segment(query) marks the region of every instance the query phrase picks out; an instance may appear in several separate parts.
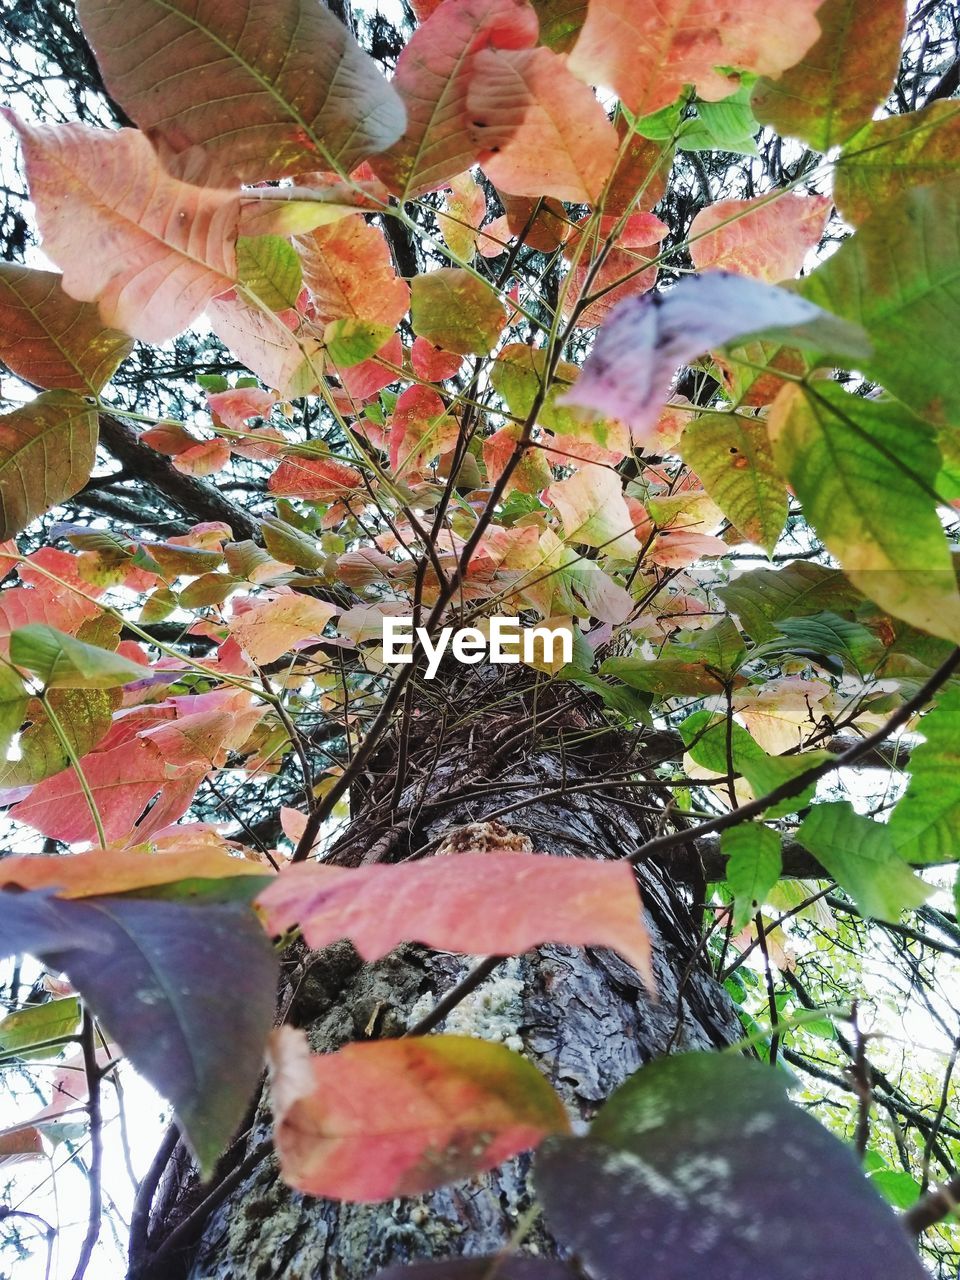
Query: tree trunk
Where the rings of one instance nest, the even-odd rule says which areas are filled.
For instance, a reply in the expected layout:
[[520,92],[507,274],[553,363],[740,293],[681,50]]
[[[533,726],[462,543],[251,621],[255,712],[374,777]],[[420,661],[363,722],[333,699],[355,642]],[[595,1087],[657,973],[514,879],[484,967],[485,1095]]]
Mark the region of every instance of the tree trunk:
[[[661,866],[643,865],[637,872],[654,953],[658,998],[650,999],[634,970],[610,951],[549,946],[500,964],[491,977],[454,1010],[440,1028],[502,1041],[526,1054],[558,1089],[573,1116],[588,1120],[611,1091],[644,1063],[673,1050],[718,1047],[738,1037],[739,1025],[731,1005],[702,959],[699,930],[687,902],[688,895]],[[647,836],[642,820],[600,789],[536,798],[587,782],[599,782],[611,768],[622,768],[627,745],[610,731],[568,748],[563,739],[585,738],[583,712],[557,707],[551,727],[555,745],[528,749],[534,731],[517,733],[519,716],[490,715],[481,744],[473,715],[474,736],[465,742],[449,734],[426,777],[413,774],[393,808],[393,823],[372,824],[369,814],[385,811],[393,792],[394,745],[380,762],[353,823],[331,859],[344,864],[400,858],[427,845],[442,852],[517,844],[547,853],[615,859]],[[280,1182],[275,1158],[269,1154],[206,1220],[198,1243],[174,1257],[164,1252],[159,1269],[138,1265],[130,1271],[135,1280],[189,1276],[190,1280],[366,1280],[385,1267],[415,1259],[493,1252],[509,1241],[531,1200],[531,1157],[521,1156],[488,1175],[422,1197],[369,1205],[340,1204],[299,1195]],[[286,978],[280,1001],[292,1023],[308,1028],[315,1050],[327,1052],[353,1040],[399,1034],[426,1012],[476,961],[404,945],[380,963],[364,966],[346,942],[303,957]],[[183,1159],[172,1161],[154,1207],[148,1252],[153,1252],[201,1196]],[[262,1100],[236,1160],[256,1149],[270,1133],[267,1100]],[[538,1220],[524,1237],[524,1249],[554,1254],[557,1248]],[[524,800],[533,800],[495,822],[485,817]],[[429,756],[429,734],[405,759]]]

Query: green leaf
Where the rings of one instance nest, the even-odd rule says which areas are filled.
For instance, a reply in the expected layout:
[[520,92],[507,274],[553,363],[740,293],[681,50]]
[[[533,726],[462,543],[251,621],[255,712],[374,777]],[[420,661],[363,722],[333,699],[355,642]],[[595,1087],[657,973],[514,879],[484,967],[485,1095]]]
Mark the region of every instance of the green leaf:
[[701,661],[693,660],[687,651],[676,654],[669,651],[675,646],[665,646],[665,656],[655,660],[647,660],[636,656],[614,657],[602,662],[599,674],[615,676],[630,687],[660,698],[685,695],[699,697],[720,693],[724,683],[721,676],[711,673]]
[[76,1030],[80,1020],[80,1006],[77,997],[68,997],[26,1007],[7,1015],[0,1023],[0,1056],[15,1053],[17,1057],[25,1059],[56,1056],[57,1048],[35,1049],[36,1045],[70,1036]]
[[[29,723],[19,738],[19,759],[9,760],[0,755],[0,787],[9,788],[32,785],[67,768],[71,761],[41,704],[33,699],[27,706],[26,717]],[[76,758],[81,758],[94,748],[111,728],[113,712],[119,701],[119,694],[97,689],[53,689],[48,696],[48,701]]]
[[587,15],[588,0],[530,0],[539,20],[539,43],[558,53],[568,52],[574,45]]
[[97,413],[83,398],[70,390],[45,391],[24,407],[0,416],[0,540],[9,539],[27,526],[31,520],[72,496],[87,482],[94,463],[99,426]]
[[870,217],[879,206],[915,187],[947,179],[960,173],[960,102],[936,101],[921,111],[897,115],[869,123],[850,140],[838,159],[835,167],[834,194],[840,212],[851,223],[860,224]]
[[780,1280],[879,1280],[924,1280],[926,1274],[903,1227],[860,1170],[854,1153],[785,1095],[782,1074],[747,1058],[707,1053],[686,1053],[661,1058],[643,1067],[603,1104],[586,1137],[549,1137],[535,1155],[534,1181],[549,1229],[596,1280],[737,1280],[768,1275]]
[[150,669],[120,655],[84,642],[44,624],[32,624],[12,632],[10,638],[10,656],[13,663],[34,673],[46,688],[72,688],[103,689],[121,686],[145,678]]
[[814,855],[831,877],[848,892],[864,915],[895,922],[901,912],[921,905],[930,895],[932,888],[914,875],[899,855],[888,827],[858,814],[847,801],[817,804],[796,832],[796,839]]
[[808,561],[796,561],[777,569],[761,568],[742,574],[726,586],[719,588],[717,593],[730,610],[739,618],[743,629],[757,645],[776,639],[780,629],[776,624],[781,619],[815,614],[825,610],[852,609],[863,602],[863,597],[847,580],[841,571]]
[[905,14],[903,0],[826,0],[815,13],[822,35],[804,57],[775,79],[762,78],[754,91],[752,104],[758,120],[774,126],[779,133],[801,139],[822,153],[844,142],[863,122],[869,120],[875,107],[883,102],[891,88],[899,65]]
[[778,881],[781,871],[781,841],[778,833],[761,823],[750,821],[728,829],[721,834],[720,841],[721,852],[727,857],[726,878],[735,899],[733,927],[738,930],[743,928],[766,899],[768,893]]
[[339,367],[345,368],[361,363],[381,349],[394,332],[393,327],[369,322],[351,317],[331,320],[325,327],[323,337],[330,360]]
[[937,704],[921,721],[920,730],[926,740],[911,751],[909,785],[893,810],[887,828],[900,857],[910,863],[934,863],[960,859],[960,689],[949,684],[939,692]]
[[944,335],[960,331],[960,181],[955,180],[938,185],[915,188],[879,210],[823,264],[796,286],[807,299],[865,328],[874,352],[855,367],[878,381],[920,415],[939,426],[956,425],[960,418],[960,380],[956,375],[956,354]]
[[[742,726],[734,722],[730,726],[730,750],[734,772],[743,776],[757,798],[771,792],[784,783],[831,758],[830,752],[810,751],[801,755],[783,756],[769,756]],[[702,710],[688,717],[680,726],[680,733],[691,757],[695,763],[720,775],[728,773],[728,720],[708,710]],[[797,795],[786,799],[768,810],[767,817],[772,818],[795,812],[806,804],[814,794],[817,784],[813,782]]]
[[569,680],[598,694],[607,707],[630,719],[636,720],[652,728],[653,722],[649,709],[650,697],[621,684],[613,685],[606,682],[599,676],[573,665],[564,668],[560,673],[560,678]]
[[274,517],[264,517],[261,522],[261,530],[265,546],[270,554],[281,562],[291,564],[301,568],[315,571],[322,569],[327,559],[327,554],[316,539],[300,531],[284,521]]
[[824,666],[833,655],[844,659],[861,674],[873,668],[885,652],[883,644],[871,630],[862,624],[845,619],[828,610],[805,617],[781,619],[777,624],[777,628],[784,638],[771,640],[752,653],[754,657],[781,654],[811,655]]
[[889,1204],[898,1209],[903,1210],[909,1209],[921,1198],[922,1192],[920,1184],[907,1171],[884,1168],[872,1174],[870,1178],[871,1185],[875,1187]]
[[[504,400],[512,414],[521,421],[527,418],[541,390],[546,374],[548,353],[545,349],[531,347],[524,343],[509,343],[501,349],[492,367],[490,376],[493,387]],[[594,415],[582,409],[573,409],[557,403],[576,381],[580,370],[571,363],[560,361],[554,370],[550,385],[537,412],[537,422],[557,435],[573,435],[581,438],[587,433],[599,446],[615,448],[617,440],[622,433],[622,424]]]
[[691,421],[684,430],[681,446],[684,461],[696,472],[709,495],[745,539],[759,545],[771,555],[785,525],[788,508],[786,488],[775,465],[765,422],[732,413],[706,414]]
[[0,760],[4,760],[11,742],[23,723],[28,701],[28,697],[21,677],[8,666],[4,665],[0,667]]
[[695,632],[690,640],[674,642],[671,648],[676,651],[698,655],[711,670],[726,678],[732,677],[743,663],[746,653],[742,638],[732,618],[724,617],[712,627]]
[[732,95],[716,102],[698,101],[696,105],[696,117],[682,122],[677,146],[684,151],[717,150],[754,156],[759,154],[754,135],[761,129],[751,109],[751,85],[748,80]]
[[283,237],[272,235],[254,237],[239,237],[236,244],[237,276],[239,284],[254,294],[259,301],[275,312],[295,307],[303,284],[301,261],[291,243]]
[[503,306],[495,290],[470,272],[459,268],[443,268],[414,276],[411,285],[411,324],[415,334],[448,351],[463,355],[490,353],[506,320]]
[[960,597],[946,537],[938,515],[934,488],[941,461],[932,429],[897,403],[849,395],[837,384],[824,382],[813,388],[793,389],[779,397],[772,411],[770,428],[775,457],[804,507],[805,515],[856,587],[890,613],[934,634],[949,639],[960,639]]

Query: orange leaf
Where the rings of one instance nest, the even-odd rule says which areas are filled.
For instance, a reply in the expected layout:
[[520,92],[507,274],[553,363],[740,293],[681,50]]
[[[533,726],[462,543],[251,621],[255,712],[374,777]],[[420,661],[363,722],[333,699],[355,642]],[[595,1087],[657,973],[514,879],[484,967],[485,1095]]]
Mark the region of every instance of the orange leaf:
[[395,328],[409,306],[410,287],[397,276],[385,237],[378,228],[366,222],[362,215],[356,214],[319,228],[296,242],[302,258],[304,278],[312,293],[313,316],[321,322],[350,317]]
[[309,945],[319,948],[347,936],[365,960],[378,960],[403,941],[415,941],[439,949],[504,955],[519,954],[543,942],[612,947],[634,965],[651,987],[650,943],[643,920],[633,870],[624,862],[605,863],[547,855],[506,852],[465,853],[402,864],[352,868],[299,864],[287,868],[259,898],[270,932],[279,934],[298,922]]
[[186,329],[215,295],[232,288],[235,272],[235,244],[240,192],[192,185],[166,173],[147,137],[136,130],[107,131],[79,125],[32,126],[3,111],[20,138],[45,253],[63,269],[63,289],[76,300],[98,302],[104,322],[145,341],[159,344]]
[[299,497],[315,501],[328,501],[341,496],[358,488],[363,480],[360,472],[333,459],[291,456],[285,459],[269,478],[268,485],[269,491],[277,495]]
[[233,856],[204,842],[184,839],[168,852],[150,853],[140,849],[118,850],[101,850],[56,857],[10,857],[3,859],[0,869],[0,887],[16,886],[23,889],[55,889],[58,897],[74,898],[125,893],[134,890],[172,883],[185,879],[217,879],[233,876],[270,875],[269,866]]
[[485,49],[475,56],[476,77],[467,96],[471,133],[481,151],[480,162],[489,179],[506,192],[534,198],[548,196],[576,203],[596,203],[618,156],[617,132],[591,90],[569,72],[563,58],[545,48],[514,50]]
[[236,614],[238,602],[234,602],[235,616],[230,625],[231,633],[252,660],[259,664],[272,662],[298,645],[320,637],[326,624],[336,611],[333,606],[323,601],[299,594],[273,596],[246,609],[243,613]]
[[502,1045],[461,1036],[437,1036],[351,1044],[333,1054],[311,1055],[304,1033],[284,1026],[272,1034],[269,1056],[276,1145],[285,1182],[308,1194],[357,1202],[417,1194],[492,1168],[552,1134],[569,1132],[569,1123],[558,1095],[531,1063]]

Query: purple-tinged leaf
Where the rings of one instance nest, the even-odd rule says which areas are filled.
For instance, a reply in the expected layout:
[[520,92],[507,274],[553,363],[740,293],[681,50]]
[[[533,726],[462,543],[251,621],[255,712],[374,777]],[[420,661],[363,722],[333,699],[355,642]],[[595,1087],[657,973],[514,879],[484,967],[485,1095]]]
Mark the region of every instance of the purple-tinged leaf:
[[600,1110],[587,1137],[548,1139],[536,1156],[536,1185],[550,1228],[563,1245],[575,1251],[595,1280],[636,1280],[640,1258],[643,1275],[662,1280],[754,1280],[761,1275],[775,1275],[777,1280],[877,1280],[879,1276],[921,1280],[927,1276],[902,1225],[861,1172],[853,1153],[810,1116],[789,1101],[780,1076],[766,1065],[716,1053],[691,1053],[657,1060],[633,1076]]
[[751,337],[764,336],[858,360],[868,358],[871,350],[861,330],[810,304],[790,291],[720,270],[684,279],[668,293],[648,293],[619,303],[601,329],[577,383],[563,396],[563,401],[629,423],[636,444],[652,443],[654,430],[676,368],[711,349]]

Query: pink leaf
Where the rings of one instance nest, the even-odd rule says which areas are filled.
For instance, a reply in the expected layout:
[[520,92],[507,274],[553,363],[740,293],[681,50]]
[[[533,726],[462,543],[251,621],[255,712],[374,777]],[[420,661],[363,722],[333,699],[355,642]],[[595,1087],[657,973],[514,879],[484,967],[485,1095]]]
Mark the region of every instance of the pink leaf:
[[360,486],[362,479],[360,472],[331,458],[313,458],[292,456],[285,459],[269,478],[268,485],[269,491],[277,495],[299,497],[315,501],[328,501],[353,491]]
[[62,268],[64,290],[79,301],[98,301],[103,321],[146,342],[161,343],[186,329],[215,295],[233,287],[235,271],[235,244],[239,207],[239,191],[189,185],[165,172],[146,136],[134,130],[105,131],[80,125],[30,126],[7,110],[4,114],[22,140],[31,198],[35,204],[45,253]]
[[474,57],[483,48],[519,49],[534,45],[538,29],[536,13],[526,0],[446,0],[415,32],[399,57],[393,82],[407,108],[407,129],[395,146],[370,160],[373,170],[394,193],[406,199],[436,188],[468,169],[475,161],[477,148],[469,133],[467,94],[475,74]]
[[623,491],[621,476],[610,468],[588,463],[568,478],[551,486],[544,495],[560,512],[566,541],[601,548],[607,554],[634,559],[643,550],[635,529],[638,521],[628,507]]
[[234,294],[215,298],[207,305],[207,314],[212,329],[243,365],[283,396],[294,397],[316,393],[322,374],[323,362],[323,338],[294,310],[268,314],[255,309]]
[[686,84],[694,84],[700,96],[712,102],[732,94],[738,86],[737,79],[719,69],[732,68],[775,77],[799,61],[821,35],[815,14],[823,0],[794,0],[772,12],[767,0],[741,0],[734,6],[727,0],[660,0],[654,5],[633,0],[590,0],[586,21],[569,56],[570,71],[588,83],[601,84],[616,91],[631,112],[644,115],[672,103]]
[[772,283],[792,278],[798,274],[808,253],[818,245],[833,203],[829,196],[787,194],[746,200],[723,200],[703,208],[692,221],[689,234],[691,255],[697,269],[723,268]]
[[416,337],[411,352],[412,367],[417,377],[429,382],[439,382],[454,376],[462,366],[463,358],[460,354],[449,352],[421,337]]
[[467,104],[471,133],[481,151],[480,162],[490,180],[506,192],[535,198],[547,196],[576,203],[596,203],[616,160],[618,148],[617,132],[591,90],[567,71],[565,60],[546,48],[507,50],[487,48],[475,55],[476,75],[469,92]]
[[538,854],[509,852],[465,853],[416,862],[348,868],[303,863],[287,868],[259,898],[270,933],[280,933],[298,922],[309,945],[318,948],[347,936],[367,962],[382,958],[403,941],[416,941],[435,948],[477,954],[517,955],[544,942],[612,947],[629,960],[651,986],[650,946],[632,868],[623,862],[606,863]]
[[389,457],[391,469],[399,476],[422,472],[425,467],[440,454],[452,448],[458,438],[459,426],[452,413],[448,414],[444,403],[439,394],[430,388],[414,385],[406,389],[398,399],[390,422],[389,441]]

